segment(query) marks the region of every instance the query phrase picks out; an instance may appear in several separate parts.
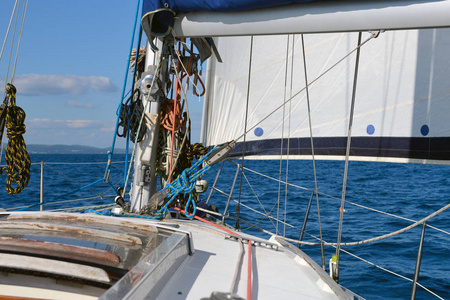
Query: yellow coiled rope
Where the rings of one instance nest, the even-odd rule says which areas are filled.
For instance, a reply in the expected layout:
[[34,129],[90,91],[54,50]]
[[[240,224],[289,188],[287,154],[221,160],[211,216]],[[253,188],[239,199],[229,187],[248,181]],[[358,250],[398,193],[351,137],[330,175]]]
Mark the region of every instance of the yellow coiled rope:
[[8,84],[6,90],[6,101],[9,97],[10,106],[7,108],[6,119],[7,136],[9,140],[7,145],[5,154],[7,179],[6,184],[6,189],[9,194],[18,194],[28,185],[30,177],[30,168],[31,164],[29,154],[28,154],[25,142],[22,136],[25,132],[25,127],[24,122],[26,117],[24,110],[16,105],[16,89],[12,84]]

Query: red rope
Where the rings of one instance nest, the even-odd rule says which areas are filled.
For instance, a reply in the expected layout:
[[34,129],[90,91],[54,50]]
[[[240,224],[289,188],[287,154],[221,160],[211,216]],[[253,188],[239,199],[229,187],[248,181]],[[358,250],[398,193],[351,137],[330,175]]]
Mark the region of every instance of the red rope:
[[252,243],[249,239],[248,244],[248,267],[247,286],[247,300],[251,300],[252,298]]
[[[173,159],[174,142],[175,132],[175,128],[176,122],[174,121],[172,125],[172,134],[171,151],[169,172],[168,183],[171,183],[172,179]],[[180,90],[182,87],[180,86],[180,82],[177,80],[175,87],[175,92],[173,112],[174,119],[176,118],[177,112],[178,102]],[[177,66],[176,74],[178,74],[180,69],[180,61],[178,61]],[[181,47],[181,43],[179,43],[178,47],[178,51],[180,51]]]
[[[222,230],[226,232],[235,236],[240,236],[240,235],[234,232],[220,226],[200,217],[196,216],[193,217],[198,220],[208,224],[212,226]],[[184,213],[184,210],[181,209],[176,207],[172,207],[176,210],[181,211],[179,212]]]

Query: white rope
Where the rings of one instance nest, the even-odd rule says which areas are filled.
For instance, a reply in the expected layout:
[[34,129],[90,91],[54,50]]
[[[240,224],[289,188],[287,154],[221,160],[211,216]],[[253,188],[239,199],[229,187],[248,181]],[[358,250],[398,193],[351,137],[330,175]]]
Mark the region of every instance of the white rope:
[[25,1],[22,14],[22,18],[21,23],[19,37],[16,52],[15,61],[14,65],[11,79],[11,83],[15,82],[14,81],[15,74],[17,62],[18,61],[19,51],[22,35],[25,19],[26,14],[28,5],[28,0],[25,0]]
[[[7,69],[5,81],[5,90],[8,83],[9,77],[9,73],[12,57],[13,50],[14,46],[14,41],[16,33],[17,22],[18,18],[18,14],[19,10],[17,9],[15,13],[15,18],[13,30],[11,45],[9,57]],[[20,0],[18,3],[18,6],[20,6]]]
[[[394,236],[407,231],[417,226],[426,222],[437,215],[450,208],[450,203],[445,206],[422,219],[408,226],[396,231],[383,235],[368,239],[355,242],[341,243],[339,245],[346,246],[351,246],[364,244],[376,241],[390,237]],[[288,241],[308,245],[319,245],[319,243],[313,243],[300,241],[284,237],[279,237]],[[325,242],[324,245],[331,246],[337,246],[337,243],[331,243]]]
[[9,23],[5,36],[4,40],[0,54],[0,60],[1,60],[6,43],[9,32],[12,22],[14,16],[15,10],[16,9],[18,4],[18,0],[16,0],[15,4],[14,5],[12,13],[10,19]]
[[[15,31],[17,22],[17,16],[19,9],[16,10],[21,3],[17,0],[16,1],[13,10],[5,37],[0,54],[0,60],[1,60],[8,36],[14,15],[16,12],[16,21],[14,27],[13,38],[11,43],[10,58],[9,56],[8,66],[5,78],[5,88],[2,94],[4,96],[1,98],[5,98],[6,87],[8,83],[9,70],[12,57],[12,51],[13,51]],[[13,83],[14,79],[17,62],[18,58],[18,54],[22,33],[26,12],[28,4],[28,0],[26,0],[23,10],[19,38],[17,47],[15,61],[12,76],[11,83]],[[4,140],[2,139],[0,146],[0,163],[3,156],[3,150]]]

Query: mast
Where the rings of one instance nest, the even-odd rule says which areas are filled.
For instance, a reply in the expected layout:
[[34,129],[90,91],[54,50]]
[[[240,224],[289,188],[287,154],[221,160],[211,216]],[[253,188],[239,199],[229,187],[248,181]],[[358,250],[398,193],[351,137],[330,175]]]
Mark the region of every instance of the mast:
[[[145,70],[141,77],[141,96],[145,109],[145,116],[143,126],[147,126],[147,133],[144,138],[137,147],[134,164],[134,172],[130,204],[130,212],[139,212],[140,209],[147,204],[151,196],[156,193],[157,186],[156,165],[156,159],[158,147],[159,125],[158,118],[162,96],[155,92],[157,88],[152,86],[153,80],[153,76],[157,76],[156,72],[157,68],[156,63],[159,59],[160,52],[153,53],[149,44],[147,43]],[[167,62],[161,65],[161,73],[166,74],[168,69]]]

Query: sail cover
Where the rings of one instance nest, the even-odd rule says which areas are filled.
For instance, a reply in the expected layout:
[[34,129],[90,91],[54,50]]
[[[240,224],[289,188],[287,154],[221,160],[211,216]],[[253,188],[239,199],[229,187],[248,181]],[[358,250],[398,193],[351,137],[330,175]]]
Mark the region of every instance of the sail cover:
[[302,3],[316,1],[320,0],[271,0],[273,1],[265,0],[166,0],[144,0],[143,5],[143,13],[159,10],[157,9],[168,8],[177,13],[182,13],[196,11],[207,11],[226,12],[250,10],[284,5],[296,3]]
[[[216,42],[223,63],[214,63],[212,69],[213,77],[208,112],[207,145],[215,145],[235,139],[239,142],[232,155],[237,156],[242,154],[259,159],[268,158],[311,158],[311,132],[316,157],[334,159],[345,156],[355,67],[355,52],[343,59],[356,48],[358,33],[304,34],[305,62],[303,56],[301,35],[293,35],[219,38]],[[352,159],[440,163],[450,158],[450,74],[450,29],[429,29],[385,32],[370,40],[361,47],[350,152]],[[309,90],[310,115],[305,87],[308,82]],[[363,41],[370,37],[370,33],[364,33]]]
[[409,29],[450,27],[450,0],[419,1],[415,0],[391,0],[387,1],[371,0],[310,1],[306,0],[172,0],[165,1],[159,0],[144,0],[142,18],[141,22],[144,30],[149,38],[166,35],[170,32],[176,37],[201,37],[278,34],[342,32],[355,31]]

